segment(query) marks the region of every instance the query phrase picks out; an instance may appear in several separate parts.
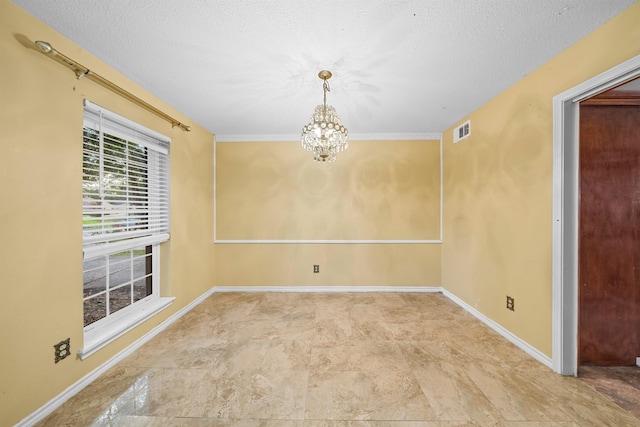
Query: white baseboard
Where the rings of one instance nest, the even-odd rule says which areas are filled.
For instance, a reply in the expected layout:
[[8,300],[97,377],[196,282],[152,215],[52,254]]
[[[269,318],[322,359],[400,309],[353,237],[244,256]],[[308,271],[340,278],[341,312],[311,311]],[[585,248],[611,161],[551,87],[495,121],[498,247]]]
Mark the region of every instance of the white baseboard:
[[64,391],[18,423],[15,427],[27,427],[36,424],[120,361],[135,351],[214,293],[235,292],[307,292],[311,293],[352,292],[401,292],[405,293],[418,292],[425,293],[440,292],[458,305],[525,352],[544,365],[552,369],[552,359],[542,353],[450,292],[441,287],[426,287],[418,286],[412,287],[376,286],[306,286],[300,287],[290,286],[216,286],[206,292],[179,311],[174,314],[100,366],[69,387]]
[[509,341],[538,361],[551,369],[553,369],[552,359],[506,329],[499,324],[492,320],[458,297],[445,289],[442,289],[442,294],[457,304],[462,308],[484,323]]
[[34,412],[16,424],[15,427],[25,427],[32,426],[43,419],[87,386],[105,372],[139,348],[187,313],[215,292],[212,288],[186,306],[162,322],[140,338],[125,348],[103,364],[82,378]]
[[233,292],[286,292],[309,293],[340,293],[363,292],[401,292],[405,293],[410,292],[441,292],[441,287],[430,287],[418,286],[412,287],[376,286],[217,286],[213,289],[215,293]]

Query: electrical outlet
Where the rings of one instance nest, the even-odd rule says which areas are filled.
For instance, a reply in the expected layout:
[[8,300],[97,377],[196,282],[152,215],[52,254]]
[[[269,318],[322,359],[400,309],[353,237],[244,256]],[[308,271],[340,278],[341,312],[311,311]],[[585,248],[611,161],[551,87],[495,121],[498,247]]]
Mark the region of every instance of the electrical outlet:
[[55,351],[55,363],[57,363],[61,360],[67,357],[70,353],[70,338],[67,338],[67,339],[58,343],[53,346]]
[[315,273],[319,273],[319,265],[314,265],[313,268],[313,272]]
[[514,300],[514,298],[509,296],[506,296],[506,307],[508,310],[515,311]]

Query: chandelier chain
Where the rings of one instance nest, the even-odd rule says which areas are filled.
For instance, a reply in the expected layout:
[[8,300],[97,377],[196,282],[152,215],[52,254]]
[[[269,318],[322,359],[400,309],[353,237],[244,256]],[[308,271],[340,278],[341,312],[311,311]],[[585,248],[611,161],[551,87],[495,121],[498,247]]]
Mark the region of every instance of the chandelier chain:
[[323,87],[324,97],[323,106],[323,110],[325,113],[326,115],[326,109],[327,103],[326,98],[327,100],[327,92],[331,92],[329,91],[331,90],[328,82],[327,79],[324,79]]

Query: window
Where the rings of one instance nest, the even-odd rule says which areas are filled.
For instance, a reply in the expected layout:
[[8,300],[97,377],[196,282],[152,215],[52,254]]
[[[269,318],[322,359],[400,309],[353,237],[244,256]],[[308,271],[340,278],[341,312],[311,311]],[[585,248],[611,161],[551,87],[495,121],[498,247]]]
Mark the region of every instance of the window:
[[83,136],[83,288],[85,343],[81,356],[89,354],[122,334],[168,304],[170,299],[159,299],[159,244],[169,239],[169,139],[85,100]]
[[152,262],[154,245],[141,247],[95,257],[84,261],[83,275],[84,279],[83,293],[84,305],[84,323],[85,327],[101,319],[109,317],[120,310],[138,301],[154,295]]

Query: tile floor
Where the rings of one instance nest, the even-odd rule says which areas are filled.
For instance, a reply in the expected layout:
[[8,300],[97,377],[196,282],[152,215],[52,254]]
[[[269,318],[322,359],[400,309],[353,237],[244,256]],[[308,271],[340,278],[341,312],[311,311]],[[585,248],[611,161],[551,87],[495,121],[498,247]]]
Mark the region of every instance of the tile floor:
[[558,426],[640,426],[640,420],[576,378],[554,374],[440,294],[364,293],[343,294],[277,293],[222,293],[213,295],[158,336],[104,374],[39,424],[45,426],[188,426],[303,427]]

